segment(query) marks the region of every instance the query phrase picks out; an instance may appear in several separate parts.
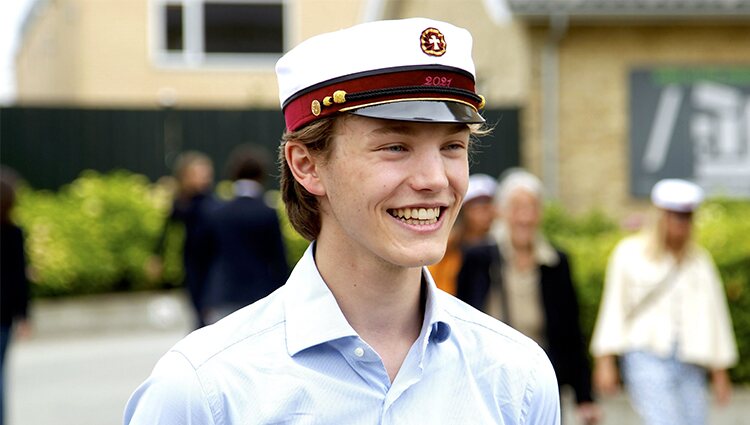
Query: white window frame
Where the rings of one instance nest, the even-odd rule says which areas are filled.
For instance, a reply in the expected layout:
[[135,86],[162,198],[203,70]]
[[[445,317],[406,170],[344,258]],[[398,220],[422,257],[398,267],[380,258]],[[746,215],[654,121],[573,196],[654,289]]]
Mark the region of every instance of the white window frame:
[[[283,48],[286,52],[292,39],[291,3],[295,0],[146,0],[150,2],[149,15],[149,50],[152,61],[156,66],[166,68],[199,69],[224,68],[272,68],[283,53],[206,53],[204,47],[203,4],[208,3],[261,4],[277,3],[282,6],[283,14],[282,18],[283,32]],[[183,15],[183,51],[167,51],[166,9],[167,5],[181,5]]]

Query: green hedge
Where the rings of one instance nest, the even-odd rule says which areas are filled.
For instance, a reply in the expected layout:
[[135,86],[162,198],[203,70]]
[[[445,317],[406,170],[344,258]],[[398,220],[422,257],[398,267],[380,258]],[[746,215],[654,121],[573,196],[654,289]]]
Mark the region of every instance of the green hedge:
[[[164,186],[149,182],[145,177],[124,171],[101,174],[88,171],[56,193],[23,188],[19,192],[16,219],[26,232],[28,254],[33,271],[33,295],[43,297],[159,288],[178,285],[182,274],[180,249],[183,232],[177,225],[168,230],[164,281],[150,282],[144,272],[144,265],[151,254],[161,232],[171,204],[170,191]],[[713,200],[705,204],[697,217],[697,232],[699,241],[714,257],[725,285],[742,361],[731,373],[736,381],[750,383],[750,201]],[[596,317],[607,260],[614,246],[626,233],[618,224],[601,212],[594,212],[581,216],[571,216],[560,205],[552,204],[546,207],[543,229],[552,242],[568,252],[581,305],[581,322],[588,339]],[[271,203],[278,205],[290,264],[296,263],[308,245],[289,225],[277,193],[271,192]],[[227,192],[226,184],[221,184],[219,193]]]

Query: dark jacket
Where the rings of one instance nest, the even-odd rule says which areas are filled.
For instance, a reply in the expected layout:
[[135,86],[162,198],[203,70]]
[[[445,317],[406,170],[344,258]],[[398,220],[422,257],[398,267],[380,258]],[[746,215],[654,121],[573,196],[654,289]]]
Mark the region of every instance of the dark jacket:
[[286,282],[289,272],[279,221],[275,210],[266,205],[261,199],[244,196],[240,196],[213,211],[210,215],[209,221],[213,250],[213,260],[203,297],[204,306],[208,308],[231,305],[242,306],[252,303],[266,296]]
[[3,223],[0,232],[0,325],[9,327],[15,319],[26,318],[29,296],[29,286],[26,274],[26,261],[24,249],[24,237],[21,229],[11,223]]
[[[211,253],[206,247],[208,233],[208,221],[210,213],[221,205],[220,201],[208,193],[200,193],[188,199],[178,199],[173,204],[168,221],[163,230],[156,249],[157,254],[162,255],[165,247],[165,241],[169,223],[179,223],[184,226],[184,243],[182,252],[184,272],[184,285],[188,290],[192,302],[196,311],[201,311],[203,303],[202,296],[211,261]],[[199,325],[203,326],[199,318]]]
[[[547,342],[546,350],[556,373],[559,385],[569,385],[575,390],[577,403],[592,401],[590,362],[588,358],[582,333],[580,328],[578,303],[573,285],[567,257],[563,252],[557,251],[560,259],[559,263],[553,267],[540,265],[540,279],[542,303],[545,316],[545,331]],[[492,278],[497,279],[501,294],[504,290],[499,271],[503,264],[496,244],[490,244],[469,248],[465,254],[462,268],[459,273],[457,287],[457,297],[478,309],[484,308]]]

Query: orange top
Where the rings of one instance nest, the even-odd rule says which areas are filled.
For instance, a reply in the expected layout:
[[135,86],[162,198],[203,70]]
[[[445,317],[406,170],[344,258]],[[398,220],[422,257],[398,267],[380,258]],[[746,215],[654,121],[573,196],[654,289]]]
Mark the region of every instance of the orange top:
[[457,292],[457,277],[462,265],[462,253],[460,247],[451,248],[450,244],[442,260],[439,262],[428,267],[429,270],[438,288],[450,294],[455,296]]

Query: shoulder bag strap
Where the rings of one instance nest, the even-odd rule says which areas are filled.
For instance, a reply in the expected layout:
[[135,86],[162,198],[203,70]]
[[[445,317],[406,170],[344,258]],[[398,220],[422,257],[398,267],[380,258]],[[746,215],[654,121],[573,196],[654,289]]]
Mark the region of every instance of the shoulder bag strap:
[[679,262],[675,262],[663,278],[659,281],[655,287],[642,298],[639,301],[626,315],[625,319],[628,324],[647,307],[651,304],[672,285],[678,272],[680,263]]

